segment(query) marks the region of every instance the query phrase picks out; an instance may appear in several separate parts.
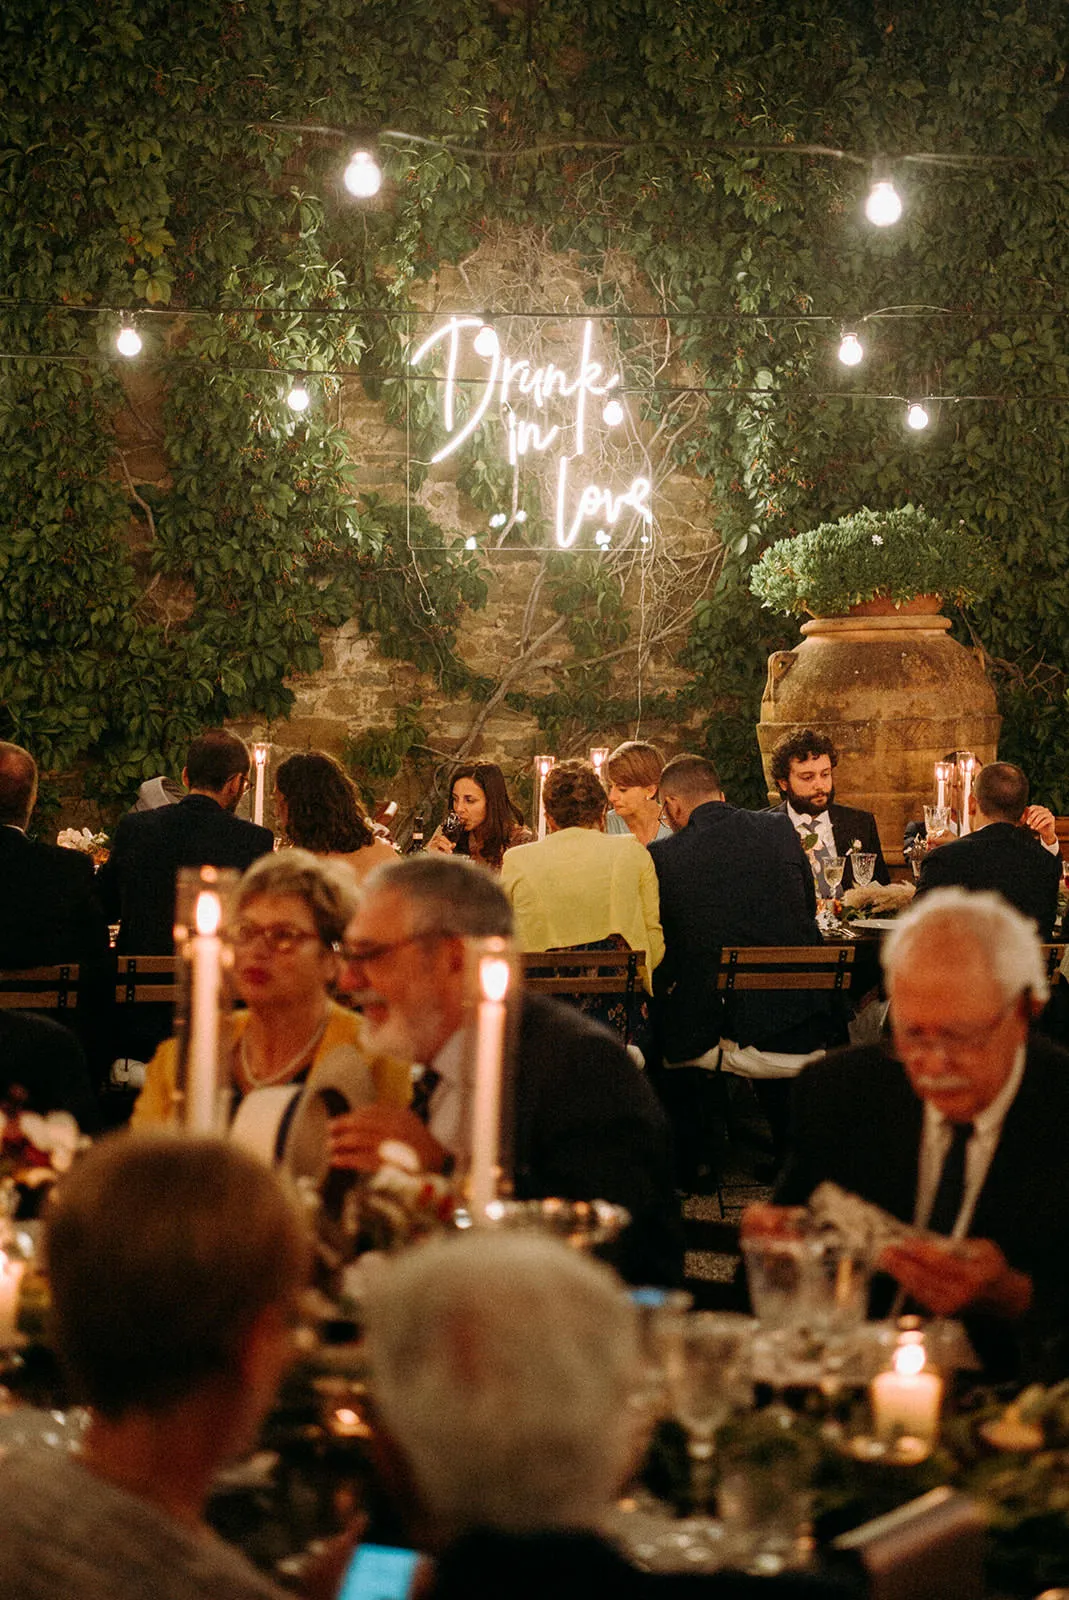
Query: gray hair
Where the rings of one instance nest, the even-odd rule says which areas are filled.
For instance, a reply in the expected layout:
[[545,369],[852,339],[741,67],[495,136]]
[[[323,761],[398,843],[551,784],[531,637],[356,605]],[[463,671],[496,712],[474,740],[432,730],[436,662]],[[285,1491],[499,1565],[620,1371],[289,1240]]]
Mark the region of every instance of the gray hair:
[[263,895],[293,895],[303,900],[313,918],[321,942],[327,947],[341,940],[346,926],[356,909],[361,894],[355,875],[346,864],[319,857],[306,850],[291,848],[263,856],[246,871],[238,886],[234,912],[240,914],[253,899]]
[[440,1534],[447,1539],[476,1526],[506,1531],[597,1525],[624,1479],[636,1438],[629,1404],[638,1371],[637,1313],[612,1271],[546,1236],[485,1232],[453,1240],[435,1240],[393,1259],[371,1283],[364,1310],[373,1400],[385,1426],[413,1472],[416,1487]]
[[1040,1006],[1050,998],[1044,956],[1035,923],[1012,907],[1001,895],[991,891],[973,892],[957,887],[946,887],[924,894],[899,920],[882,945],[881,960],[889,986],[899,971],[914,959],[920,946],[928,947],[950,940],[970,944],[984,956],[1006,1005],[1027,991]]
[[363,880],[363,893],[398,892],[413,904],[416,931],[463,937],[510,937],[513,930],[512,908],[497,879],[486,867],[467,858],[431,852],[418,854],[378,867]]

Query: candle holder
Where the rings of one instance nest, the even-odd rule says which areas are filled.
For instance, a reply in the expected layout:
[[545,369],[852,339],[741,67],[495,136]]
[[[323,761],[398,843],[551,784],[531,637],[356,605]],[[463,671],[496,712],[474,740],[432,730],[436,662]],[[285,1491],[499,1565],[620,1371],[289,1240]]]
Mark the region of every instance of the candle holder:
[[466,1079],[466,1114],[468,1162],[465,1187],[472,1225],[485,1225],[489,1208],[502,1192],[510,1192],[512,1106],[509,1037],[509,998],[517,992],[517,976],[513,947],[508,939],[494,937],[467,940],[473,1013],[472,1020],[472,1069]]
[[935,763],[934,771],[936,791],[935,798],[935,808],[941,812],[947,811],[951,805],[952,789],[955,773],[955,764],[951,761],[940,761]]
[[963,837],[972,831],[970,808],[970,800],[973,781],[980,764],[973,753],[966,751],[960,751],[957,756],[956,765],[956,785],[959,796],[959,836]]
[[189,1133],[208,1135],[225,1133],[228,1120],[230,1085],[229,1058],[229,1025],[232,1003],[228,978],[234,959],[228,932],[231,905],[240,875],[236,869],[206,866],[178,870],[174,935],[175,940],[177,996],[176,1013],[177,1057],[174,1120]]
[[544,839],[546,832],[546,822],[543,801],[543,789],[546,778],[556,762],[556,758],[548,753],[534,756],[535,776],[535,813],[537,817],[537,834],[539,839]]

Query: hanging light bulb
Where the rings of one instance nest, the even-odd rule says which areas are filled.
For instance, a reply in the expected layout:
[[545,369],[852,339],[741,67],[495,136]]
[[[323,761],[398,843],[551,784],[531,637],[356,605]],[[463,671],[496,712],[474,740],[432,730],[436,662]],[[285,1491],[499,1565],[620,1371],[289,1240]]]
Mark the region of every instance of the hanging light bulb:
[[490,321],[484,321],[477,333],[473,342],[473,348],[476,354],[483,358],[490,359],[499,351],[499,339],[496,331]]
[[615,399],[608,400],[603,409],[602,415],[604,423],[610,427],[618,426],[624,419],[624,409],[621,403]]
[[908,427],[915,431],[921,431],[929,426],[930,418],[929,412],[925,405],[919,402],[914,402],[909,404],[907,411],[906,420]]
[[882,179],[874,182],[865,203],[865,212],[870,222],[879,227],[889,226],[898,221],[901,216],[903,208],[901,198],[890,179]]
[[374,156],[370,151],[361,149],[354,152],[344,173],[344,183],[347,190],[357,198],[365,199],[370,198],[377,194],[382,184],[383,174]]
[[508,519],[507,513],[499,512],[492,515],[489,520],[489,526],[494,529],[504,526]]
[[850,331],[843,334],[838,352],[838,358],[842,364],[852,367],[857,365],[862,361],[864,354],[864,348],[855,332]]
[[132,358],[139,354],[142,349],[142,339],[134,326],[128,323],[121,327],[115,341],[118,352],[128,358]]
[[477,539],[473,536],[468,536],[465,542],[465,549],[470,551],[477,550]]
[[311,397],[305,385],[303,374],[295,380],[287,396],[287,403],[291,410],[300,413],[308,409],[311,402]]
[[527,518],[527,514],[526,510],[521,508],[515,512],[513,519],[514,522],[518,524],[522,524],[526,522]]

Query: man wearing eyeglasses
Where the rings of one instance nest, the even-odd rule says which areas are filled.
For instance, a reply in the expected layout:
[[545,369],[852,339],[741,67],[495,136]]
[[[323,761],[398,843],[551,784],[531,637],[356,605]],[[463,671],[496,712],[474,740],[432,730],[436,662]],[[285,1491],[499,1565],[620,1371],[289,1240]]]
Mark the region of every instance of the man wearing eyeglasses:
[[[991,1375],[1065,1376],[1069,1369],[1069,1169],[1065,1157],[1065,1130],[1069,1122],[1069,1055],[1028,1032],[1048,993],[1043,954],[1033,924],[996,895],[953,889],[934,891],[902,918],[881,954],[891,1003],[892,1048],[839,1051],[805,1069],[795,1087],[795,1139],[775,1200],[781,1205],[804,1204],[818,1184],[829,1179],[908,1224],[904,1239],[883,1251],[879,1262],[916,1306],[936,1315],[961,1315]],[[746,1231],[774,1226],[774,1208],[761,1208],[743,1220]]]
[[[341,986],[364,1013],[367,1048],[419,1062],[426,1069],[414,1092],[414,1110],[375,1104],[338,1117],[331,1124],[333,1165],[369,1173],[381,1165],[380,1146],[397,1139],[413,1147],[426,1171],[443,1171],[466,1156],[467,1102],[473,1067],[466,939],[510,936],[512,909],[496,878],[480,865],[458,857],[418,855],[379,868],[366,879],[360,905],[346,928]],[[633,1217],[618,1246],[615,1264],[632,1282],[677,1283],[681,1269],[679,1206],[674,1191],[667,1123],[646,1079],[614,1036],[571,1008],[536,996],[523,996],[520,1005],[514,1055],[513,1157],[514,1191],[518,1198],[603,1199],[626,1206]]]

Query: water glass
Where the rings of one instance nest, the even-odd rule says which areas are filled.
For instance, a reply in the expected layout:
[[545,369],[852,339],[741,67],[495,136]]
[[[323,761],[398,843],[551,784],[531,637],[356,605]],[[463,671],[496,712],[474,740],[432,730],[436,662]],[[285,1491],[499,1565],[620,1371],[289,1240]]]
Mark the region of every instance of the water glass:
[[693,1476],[692,1495],[697,1510],[705,1507],[711,1487],[711,1467],[717,1430],[737,1406],[750,1400],[746,1352],[753,1325],[749,1318],[733,1313],[696,1312],[686,1317],[680,1333],[676,1362],[666,1372],[673,1413],[685,1429]]
[[853,880],[856,887],[863,888],[868,887],[872,882],[877,858],[875,852],[865,852],[853,851],[850,856],[853,872]]
[[767,1447],[759,1452],[747,1449],[736,1452],[728,1445],[723,1451],[717,1493],[717,1510],[723,1525],[727,1558],[731,1564],[756,1575],[769,1576],[804,1565],[809,1555],[809,1524],[810,1494],[805,1463],[785,1435],[781,1449]]

